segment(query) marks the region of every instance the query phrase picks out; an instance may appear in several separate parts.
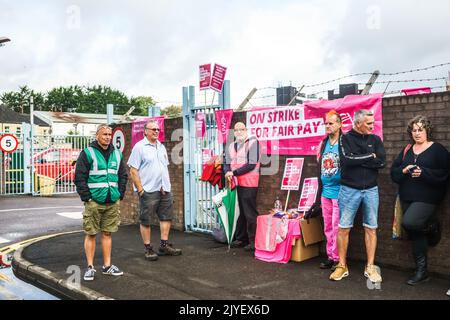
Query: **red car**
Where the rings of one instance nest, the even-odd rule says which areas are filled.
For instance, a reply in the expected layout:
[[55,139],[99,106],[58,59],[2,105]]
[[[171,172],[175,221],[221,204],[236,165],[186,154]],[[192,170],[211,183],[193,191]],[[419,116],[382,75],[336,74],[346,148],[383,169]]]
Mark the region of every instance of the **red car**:
[[75,169],[74,165],[82,149],[66,148],[50,148],[40,152],[33,156],[35,173],[39,175],[43,175],[57,180],[58,181],[73,181],[74,177]]

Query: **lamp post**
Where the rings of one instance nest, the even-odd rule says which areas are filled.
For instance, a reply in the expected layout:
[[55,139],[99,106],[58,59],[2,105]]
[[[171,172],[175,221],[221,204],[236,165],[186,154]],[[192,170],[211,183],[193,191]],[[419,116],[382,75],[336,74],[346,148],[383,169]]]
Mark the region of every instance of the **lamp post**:
[[0,47],[5,45],[3,44],[10,41],[12,41],[8,38],[4,37],[0,37]]

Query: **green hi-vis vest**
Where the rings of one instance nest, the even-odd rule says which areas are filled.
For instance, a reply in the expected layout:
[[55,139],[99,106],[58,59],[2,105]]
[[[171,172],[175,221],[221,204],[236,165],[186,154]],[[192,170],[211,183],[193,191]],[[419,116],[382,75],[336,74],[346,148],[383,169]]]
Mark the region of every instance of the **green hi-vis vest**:
[[110,193],[111,202],[115,202],[120,199],[120,193],[118,187],[118,172],[120,165],[122,156],[119,150],[114,148],[114,152],[111,154],[107,164],[104,157],[100,151],[92,147],[88,147],[84,149],[84,151],[87,157],[90,167],[88,182],[88,186],[92,196],[92,200],[98,203],[105,203],[109,191]]

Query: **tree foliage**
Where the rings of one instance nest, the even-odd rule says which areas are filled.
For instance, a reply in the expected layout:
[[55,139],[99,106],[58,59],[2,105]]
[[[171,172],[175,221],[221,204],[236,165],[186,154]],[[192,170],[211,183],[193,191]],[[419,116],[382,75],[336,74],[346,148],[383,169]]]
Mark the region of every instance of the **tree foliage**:
[[128,97],[125,93],[106,86],[97,86],[87,87],[74,85],[74,86],[53,88],[45,94],[35,92],[26,86],[20,87],[18,91],[14,91],[6,92],[0,95],[0,102],[11,108],[13,110],[20,113],[29,113],[30,109],[30,97],[33,96],[34,100],[34,110],[61,112],[92,113],[106,114],[107,104],[114,104],[114,114],[125,114],[133,105],[135,108],[131,114],[134,115],[147,115],[147,107],[155,104],[153,98],[149,96]]
[[43,94],[35,92],[26,86],[21,86],[18,91],[13,91],[4,93],[0,97],[0,101],[4,104],[9,107],[13,110],[20,113],[30,113],[30,97],[33,97],[34,105],[34,110],[43,110],[45,98]]
[[165,115],[169,118],[179,117],[182,116],[182,107],[180,106],[172,105],[170,106],[165,108],[161,110],[161,115]]

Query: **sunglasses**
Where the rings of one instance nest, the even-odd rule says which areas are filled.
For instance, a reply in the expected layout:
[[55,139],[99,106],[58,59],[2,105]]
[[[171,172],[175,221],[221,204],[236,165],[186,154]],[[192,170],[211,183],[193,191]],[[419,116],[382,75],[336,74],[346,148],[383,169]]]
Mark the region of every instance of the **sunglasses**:
[[158,128],[145,128],[146,130],[150,130],[155,132],[159,132],[161,130]]

